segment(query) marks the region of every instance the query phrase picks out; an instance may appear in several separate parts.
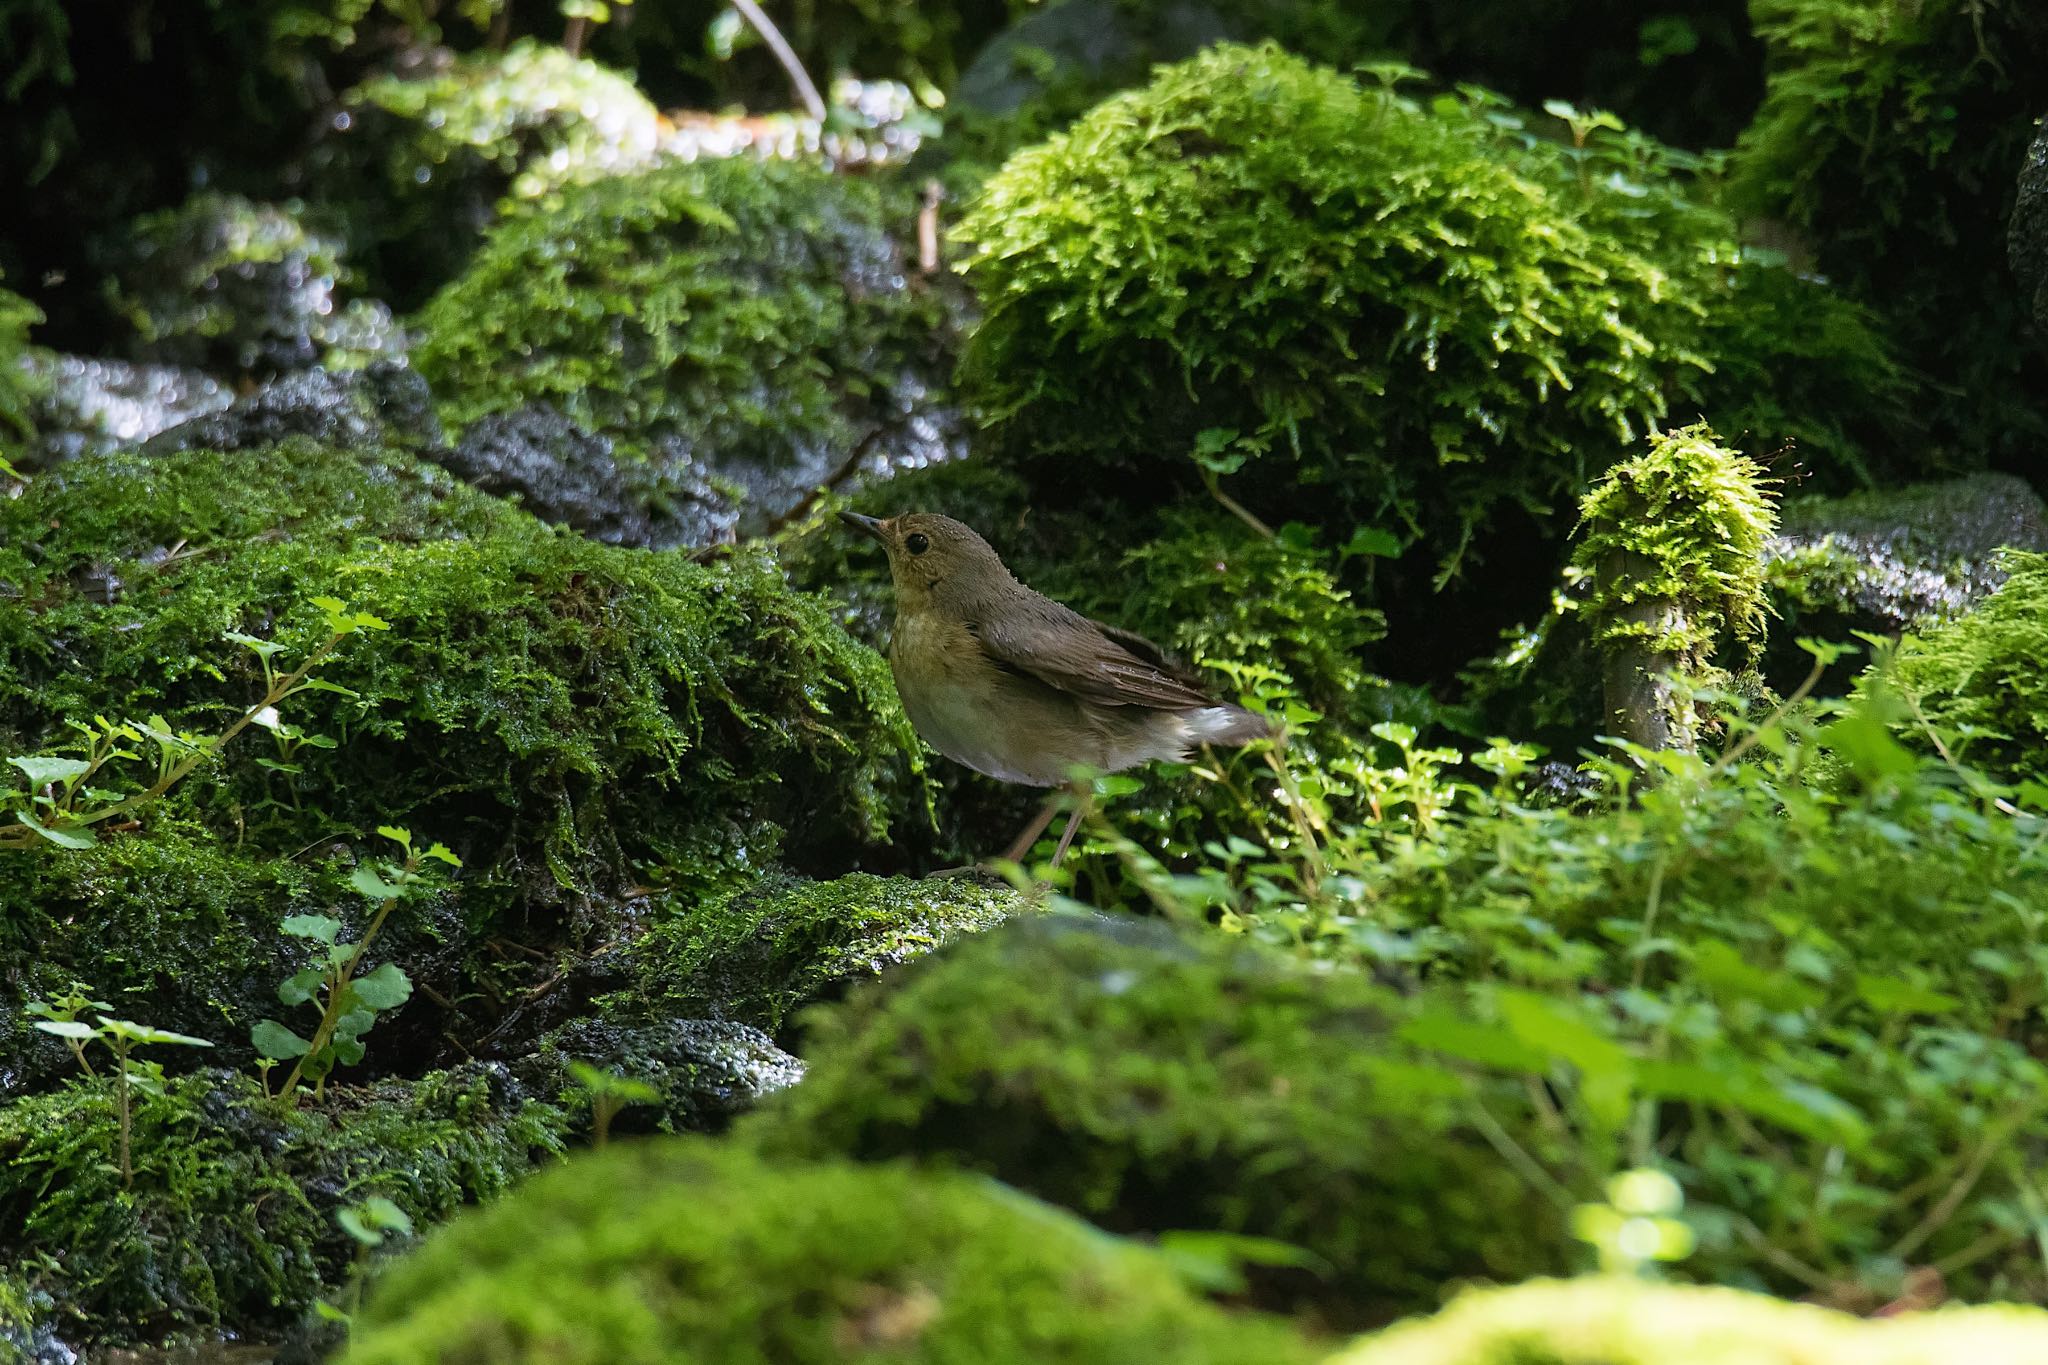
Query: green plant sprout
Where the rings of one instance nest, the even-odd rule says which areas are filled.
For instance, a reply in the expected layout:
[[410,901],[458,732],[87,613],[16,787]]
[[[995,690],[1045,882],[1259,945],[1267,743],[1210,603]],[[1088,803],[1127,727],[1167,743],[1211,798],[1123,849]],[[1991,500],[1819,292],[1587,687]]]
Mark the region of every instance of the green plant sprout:
[[1693,1251],[1697,1241],[1691,1228],[1676,1216],[1683,1207],[1683,1191],[1667,1173],[1653,1169],[1635,1169],[1616,1175],[1606,1183],[1607,1202],[1582,1204],[1572,1211],[1573,1234],[1594,1248],[1605,1273],[1641,1276],[1654,1265],[1682,1260]]
[[[15,823],[0,828],[0,850],[22,850],[47,842],[68,849],[84,849],[97,843],[96,826],[133,812],[164,795],[253,724],[281,734],[277,705],[300,693],[317,690],[353,695],[343,688],[310,676],[313,669],[348,637],[364,631],[389,629],[388,624],[372,614],[353,612],[335,598],[315,598],[311,604],[325,616],[328,635],[295,669],[279,673],[272,660],[283,646],[231,631],[226,638],[251,648],[263,663],[265,693],[216,736],[174,731],[159,715],[143,721],[117,721],[96,715],[91,723],[66,722],[81,735],[82,757],[36,754],[7,760],[26,782],[26,792],[0,792],[0,801],[11,805]],[[136,761],[145,742],[155,746],[156,773],[144,789],[126,795],[92,784],[115,763]],[[330,748],[332,742],[284,727],[280,738],[291,741],[284,759],[309,742]]]
[[[119,1127],[119,1168],[124,1187],[133,1187],[133,1172],[131,1156],[132,1090],[154,1095],[163,1094],[164,1071],[159,1063],[132,1058],[133,1049],[144,1046],[169,1045],[212,1047],[211,1041],[100,1014],[97,1026],[61,1016],[77,1002],[77,1008],[100,1007],[99,1002],[85,1001],[76,992],[68,996],[47,1002],[47,1016],[37,1021],[34,1027],[65,1040],[89,1075],[96,1075],[85,1061],[84,1045],[92,1040],[102,1041],[115,1056],[115,1098]],[[44,1013],[33,1006],[31,1012]]]
[[335,1211],[336,1222],[357,1246],[346,1308],[321,1300],[315,1300],[314,1309],[321,1318],[350,1327],[360,1307],[366,1270],[370,1256],[394,1235],[411,1238],[415,1230],[411,1217],[393,1201],[383,1196],[373,1196]]
[[27,1013],[50,1023],[77,1027],[51,1028],[39,1023],[36,1027],[57,1036],[63,1040],[84,1073],[90,1077],[98,1076],[86,1055],[85,1044],[98,1034],[88,1026],[77,1025],[78,1016],[88,1010],[106,1014],[114,1008],[110,1003],[89,998],[82,983],[75,982],[64,995],[51,994],[27,1006]]
[[610,1124],[619,1111],[630,1105],[659,1103],[660,1092],[645,1081],[619,1076],[583,1062],[570,1062],[569,1069],[575,1081],[589,1095],[593,1124],[592,1145],[601,1149],[607,1144]]
[[251,1042],[261,1057],[273,1063],[289,1059],[295,1064],[276,1094],[292,1098],[302,1077],[313,1080],[317,1099],[324,1093],[324,1081],[336,1066],[359,1063],[366,1051],[362,1038],[380,1013],[398,1007],[412,994],[411,978],[395,963],[387,962],[359,978],[356,974],[365,953],[400,900],[424,878],[420,868],[429,859],[459,868],[460,860],[440,842],[418,851],[408,830],[385,825],[376,832],[398,844],[405,854],[399,864],[366,862],[351,872],[350,883],[378,907],[359,941],[340,942],[341,921],[325,915],[292,915],[281,924],[282,932],[320,946],[322,956],[281,983],[277,995],[284,1005],[317,1007],[321,1018],[308,1039],[282,1023],[265,1017],[251,1029]]

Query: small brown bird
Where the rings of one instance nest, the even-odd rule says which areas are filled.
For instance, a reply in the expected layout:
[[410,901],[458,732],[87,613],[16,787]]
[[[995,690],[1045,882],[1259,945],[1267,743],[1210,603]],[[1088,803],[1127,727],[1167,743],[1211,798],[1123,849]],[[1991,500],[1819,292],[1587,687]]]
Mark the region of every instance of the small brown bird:
[[[1075,766],[1111,773],[1154,760],[1182,760],[1200,744],[1241,744],[1273,734],[1264,716],[1216,700],[1192,674],[1174,665],[1155,645],[1132,633],[1091,620],[1019,583],[986,540],[964,524],[942,515],[915,512],[883,520],[842,511],[841,518],[878,539],[887,551],[897,598],[889,659],[904,708],[919,734],[945,756],[1002,781],[1041,787],[1063,786]],[[1020,862],[1053,817],[1055,797],[1003,856]],[[1084,809],[1078,798],[1053,857],[1055,867],[1065,855]]]

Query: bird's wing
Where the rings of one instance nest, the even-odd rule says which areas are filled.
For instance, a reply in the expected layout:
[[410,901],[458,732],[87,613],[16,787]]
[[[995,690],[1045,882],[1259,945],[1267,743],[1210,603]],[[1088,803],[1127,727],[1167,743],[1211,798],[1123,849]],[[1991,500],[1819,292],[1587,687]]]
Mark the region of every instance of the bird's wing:
[[1011,671],[1028,675],[1054,688],[1099,705],[1182,710],[1217,704],[1196,677],[1171,663],[1157,647],[1133,633],[1090,620],[1047,599],[1024,610],[1008,610],[970,628],[993,663]]

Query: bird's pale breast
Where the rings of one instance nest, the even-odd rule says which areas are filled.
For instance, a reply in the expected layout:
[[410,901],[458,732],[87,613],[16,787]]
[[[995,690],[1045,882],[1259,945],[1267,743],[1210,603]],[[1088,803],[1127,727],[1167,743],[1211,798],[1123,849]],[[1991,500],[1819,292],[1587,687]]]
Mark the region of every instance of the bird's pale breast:
[[1187,719],[1167,712],[1090,705],[1037,680],[1001,668],[991,661],[967,626],[928,612],[897,616],[889,657],[904,709],[920,735],[943,755],[1001,781],[1049,787],[1066,782],[1070,768],[1078,764],[1102,771],[1117,771],[1149,760],[1184,756],[1190,740]]

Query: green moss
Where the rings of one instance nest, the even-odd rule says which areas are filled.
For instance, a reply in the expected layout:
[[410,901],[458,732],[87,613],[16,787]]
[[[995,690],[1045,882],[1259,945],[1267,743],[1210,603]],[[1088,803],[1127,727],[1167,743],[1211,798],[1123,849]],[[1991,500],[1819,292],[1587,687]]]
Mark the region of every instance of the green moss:
[[117,1125],[107,1082],[79,1080],[54,1093],[12,1101],[0,1109],[0,1267],[54,1296],[72,1329],[95,1341],[151,1339],[186,1328],[282,1329],[344,1274],[354,1248],[332,1219],[336,1209],[376,1193],[391,1199],[422,1225],[444,1218],[465,1202],[501,1194],[539,1159],[561,1150],[566,1119],[551,1106],[498,1094],[487,1070],[471,1069],[353,1093],[325,1112],[287,1111],[263,1102],[259,1085],[246,1075],[205,1070],[171,1081],[159,1096],[137,1095],[133,1128],[134,1185],[125,1189],[113,1163]]
[[1935,380],[1913,415],[1938,465],[2019,467],[2048,435],[2048,366],[2029,336],[2028,303],[2001,268],[2018,173],[2041,108],[2038,73],[2048,61],[2048,25],[2033,6],[2013,0],[1984,4],[1963,0],[1752,0],[1752,18],[1769,56],[1766,98],[1732,161],[1731,199],[1748,213],[1776,216],[1800,232],[1817,268],[1880,311],[1900,356]]
[[623,885],[638,864],[671,862],[706,880],[729,861],[770,856],[787,831],[792,849],[843,849],[878,836],[909,798],[903,755],[911,742],[880,659],[836,630],[815,601],[789,592],[772,563],[744,554],[705,568],[677,556],[608,548],[552,532],[524,514],[469,492],[402,456],[364,457],[293,443],[264,453],[86,459],[0,507],[0,575],[21,590],[0,603],[0,733],[24,751],[63,740],[65,718],[160,713],[176,725],[215,731],[262,691],[254,655],[221,637],[230,630],[274,638],[296,662],[325,632],[308,599],[335,594],[384,617],[391,629],[351,638],[319,675],[349,692],[306,693],[286,703],[287,721],[337,743],[296,755],[297,772],[264,768],[273,741],[257,732],[239,738],[220,767],[187,783],[182,799],[212,825],[283,853],[394,822],[455,845],[473,874],[493,875],[522,899],[544,889],[531,874],[546,868],[563,886]]
[[[1969,613],[1952,622],[1903,637],[1891,678],[1961,759],[2004,775],[2048,778],[2048,655],[2048,555],[2012,552],[2001,563],[2009,575],[2003,586]],[[1906,733],[1919,739],[1916,726]]]
[[[17,295],[0,288],[0,463],[19,456],[34,433],[30,415],[30,405],[40,386],[23,362],[29,351],[28,329],[43,320],[41,312]],[[5,476],[5,468],[0,466],[0,478]]]
[[1790,1303],[1734,1290],[1664,1286],[1620,1278],[1538,1282],[1462,1295],[1436,1317],[1400,1325],[1333,1358],[1329,1365],[1937,1365],[1966,1359],[2023,1361],[2048,1354],[2048,1313],[2017,1305],[1957,1306],[1869,1321],[1809,1304]]
[[114,307],[133,330],[143,359],[228,372],[272,372],[305,367],[326,358],[359,363],[398,345],[388,309],[360,302],[343,305],[339,296],[354,282],[340,237],[309,223],[302,204],[258,204],[240,196],[207,191],[193,195],[178,207],[143,216],[129,227],[110,290]]
[[1703,668],[1724,636],[1756,648],[1766,617],[1764,550],[1776,527],[1775,499],[1764,471],[1755,461],[1721,445],[1710,428],[1703,424],[1651,436],[1647,453],[1611,469],[1582,501],[1575,565],[1594,582],[1583,606],[1598,646],[1638,648],[1671,657],[1684,669]]
[[472,265],[419,312],[415,363],[435,388],[453,425],[545,400],[587,428],[612,437],[623,451],[698,462],[748,486],[782,480],[819,482],[895,408],[916,398],[942,316],[934,295],[909,282],[877,187],[805,165],[735,160],[685,165],[568,188],[546,206],[518,212],[492,229]]
[[1277,1323],[1222,1312],[1193,1300],[1159,1259],[988,1183],[891,1167],[760,1163],[742,1151],[699,1140],[636,1143],[582,1159],[446,1230],[381,1278],[356,1325],[348,1365],[423,1361],[652,1362],[682,1358],[738,1362],[1104,1362],[1148,1360],[1264,1365],[1312,1359],[1308,1346]]
[[967,934],[990,928],[1015,911],[1016,897],[970,880],[885,878],[859,874],[819,883],[779,877],[694,905],[674,897],[656,908],[660,918],[636,948],[638,984],[631,996],[634,1006],[671,1016],[724,1018],[776,1032],[804,1005]]
[[[1483,94],[1421,104],[1387,88],[1367,88],[1269,48],[1222,47],[1160,72],[1146,89],[1110,99],[1069,131],[1012,159],[961,223],[969,274],[986,308],[964,371],[995,418],[997,450],[1031,470],[1084,484],[1099,467],[1134,472],[1155,497],[1191,483],[1198,465],[1231,476],[1230,491],[1269,519],[1394,528],[1450,571],[1510,507],[1555,508],[1680,401],[1735,429],[1761,410],[1748,386],[1718,386],[1716,347],[1770,333],[1743,279],[1763,268],[1737,250],[1732,220],[1689,199],[1678,156],[1637,135],[1590,130],[1583,150],[1559,143]],[[1837,384],[1866,413],[1896,399],[1900,381],[1887,369],[1866,377],[1874,340],[1843,362],[1869,385]],[[1831,308],[1820,288],[1780,279],[1774,287]],[[1819,453],[1842,469],[1861,457],[1854,447]],[[1767,382],[1775,373],[1751,355],[1745,373]]]
[[813,1015],[805,1083],[775,1097],[738,1129],[774,1154],[842,1153],[870,1159],[914,1155],[983,1170],[1120,1231],[1216,1230],[1276,1239],[1305,1249],[1322,1274],[1277,1272],[1254,1290],[1260,1303],[1313,1303],[1327,1317],[1353,1323],[1433,1303],[1443,1280],[1460,1275],[1513,1276],[1556,1266],[1568,1255],[1557,1212],[1465,1125],[1471,1095],[1454,1072],[1421,1063],[1393,1037],[1403,1011],[1399,998],[1353,977],[1308,975],[1266,955],[1149,932],[1140,921],[1090,923],[1038,920],[973,938],[843,1005]]

